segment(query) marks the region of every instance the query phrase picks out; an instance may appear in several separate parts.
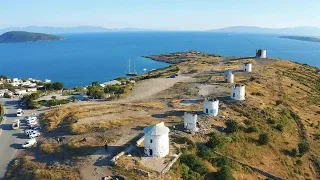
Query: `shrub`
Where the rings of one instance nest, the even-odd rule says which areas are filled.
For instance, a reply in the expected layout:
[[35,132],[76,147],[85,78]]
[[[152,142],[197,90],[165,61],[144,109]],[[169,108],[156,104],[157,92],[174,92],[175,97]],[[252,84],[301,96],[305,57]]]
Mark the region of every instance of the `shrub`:
[[295,148],[293,148],[290,153],[290,155],[294,157],[298,154],[298,150]]
[[225,125],[228,127],[226,129],[228,133],[233,133],[237,131],[239,127],[238,128],[238,123],[236,121],[232,120],[227,120],[225,123]]
[[221,167],[217,174],[219,180],[233,180],[235,179],[232,174],[231,168],[228,166],[225,165]]
[[298,144],[298,146],[299,154],[302,155],[306,154],[310,149],[309,144],[305,141],[304,141]]
[[207,173],[208,171],[207,167],[205,165],[196,155],[192,154],[183,154],[180,159],[180,162],[185,164],[186,165],[195,172],[201,174],[199,175],[203,175]]
[[224,142],[216,133],[212,132],[210,135],[210,139],[209,140],[206,144],[206,145],[214,150],[218,148],[222,148],[224,144]]
[[247,128],[246,131],[247,133],[251,133],[259,131],[256,129],[258,128],[256,128],[252,126],[251,126]]
[[315,134],[316,140],[320,140],[320,134],[316,134],[316,136]]
[[277,124],[275,127],[277,130],[282,132],[284,129],[284,125],[282,124]]
[[214,153],[213,153],[211,149],[205,146],[201,146],[200,148],[199,146],[198,153],[197,151],[198,156],[209,161],[216,157]]
[[277,106],[284,103],[282,100],[277,100],[276,102],[276,106]]
[[296,160],[296,164],[298,165],[302,165],[302,163],[303,163],[301,159],[297,159],[299,160]]
[[270,140],[269,141],[269,137],[267,133],[261,133],[259,136],[258,142],[262,145],[264,145],[268,144]]
[[253,124],[251,123],[253,122],[247,119],[245,119],[244,122],[244,124],[249,125]]
[[58,151],[58,144],[48,143],[42,143],[39,147],[40,152],[44,153],[45,154],[50,154],[54,153]]
[[275,124],[276,122],[276,121],[272,119],[268,119],[267,122],[269,124]]

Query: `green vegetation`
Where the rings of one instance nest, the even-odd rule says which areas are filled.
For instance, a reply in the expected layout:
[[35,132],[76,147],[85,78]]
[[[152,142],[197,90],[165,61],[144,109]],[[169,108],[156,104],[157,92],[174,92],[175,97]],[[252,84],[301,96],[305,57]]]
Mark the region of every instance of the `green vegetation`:
[[67,99],[58,100],[54,99],[51,100],[42,100],[37,102],[38,104],[44,106],[48,107],[60,105],[69,103],[71,101]]
[[226,131],[229,133],[233,133],[237,131],[238,131],[238,127],[239,129],[238,124],[236,121],[232,120],[228,120],[225,122],[226,128],[227,126]]
[[23,96],[22,100],[21,98],[22,103],[26,106],[27,109],[34,109],[38,107],[38,104],[34,101],[40,97],[40,93],[38,92],[36,93],[31,93],[33,94]]
[[22,31],[11,31],[5,33],[0,36],[0,43],[9,43],[26,42],[45,41],[62,40],[65,38],[53,35],[52,35],[40,33],[34,33]]
[[[87,89],[87,95],[95,99],[105,99],[103,98],[114,96],[112,97],[121,98],[127,96],[132,89],[132,85],[133,86],[127,79],[120,79],[122,80],[121,82],[123,85],[118,84],[114,85],[109,85],[104,88],[99,85],[98,82],[93,82]],[[107,93],[110,96],[106,96]]]
[[97,83],[99,82],[93,82],[91,86],[88,86],[87,91],[87,95],[93,98],[94,99],[103,99],[105,97],[104,94],[103,88]]
[[307,153],[310,149],[310,148],[309,144],[305,141],[304,141],[298,144],[299,155],[300,154],[302,156]]
[[42,90],[46,90],[50,91],[55,90],[61,90],[65,87],[64,86],[62,82],[54,82],[56,83],[52,83],[44,84],[44,86],[40,89]]
[[2,122],[4,113],[4,108],[3,104],[0,103],[0,124]]
[[258,142],[260,143],[258,144],[264,145],[268,144],[270,140],[269,135],[266,133],[261,133],[259,136]]
[[221,148],[225,145],[226,141],[223,137],[217,135],[216,133],[212,132],[210,135],[209,141],[206,144],[208,147],[214,150]]
[[201,175],[206,175],[204,174],[208,173],[208,170],[206,166],[201,160],[201,159],[196,156],[197,155],[186,153],[185,153],[180,157],[180,161],[183,165],[184,164],[191,169],[191,170],[187,172],[190,174],[192,174],[192,171]]

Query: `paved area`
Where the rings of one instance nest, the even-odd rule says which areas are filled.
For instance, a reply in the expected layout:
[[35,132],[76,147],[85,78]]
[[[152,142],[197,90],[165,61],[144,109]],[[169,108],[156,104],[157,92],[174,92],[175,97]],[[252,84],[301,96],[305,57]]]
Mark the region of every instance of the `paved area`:
[[0,179],[2,179],[3,178],[8,164],[16,155],[20,149],[21,143],[25,142],[27,138],[22,135],[23,131],[21,128],[17,130],[12,130],[11,126],[14,119],[21,119],[24,117],[16,117],[16,112],[18,108],[18,104],[19,100],[17,99],[7,99],[1,98],[0,100],[3,105],[4,105],[5,110],[4,119],[0,127],[2,131],[0,135]]

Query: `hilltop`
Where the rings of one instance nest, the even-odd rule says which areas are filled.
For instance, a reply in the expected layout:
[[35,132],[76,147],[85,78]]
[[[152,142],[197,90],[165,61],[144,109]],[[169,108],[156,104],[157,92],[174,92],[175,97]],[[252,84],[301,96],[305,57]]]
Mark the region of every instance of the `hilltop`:
[[[44,136],[38,139],[38,147],[32,148],[16,159],[8,168],[6,178],[11,179],[24,175],[29,177],[59,179],[68,175],[68,179],[100,179],[106,176],[122,176],[128,179],[148,179],[142,172],[148,171],[150,179],[222,179],[223,175],[237,179],[266,179],[271,175],[286,179],[317,179],[320,171],[320,123],[319,119],[320,111],[320,69],[286,60],[270,58],[264,59],[257,59],[249,57],[223,57],[196,52],[180,52],[175,53],[151,56],[156,60],[172,62],[171,66],[149,72],[131,79],[119,78],[121,85],[116,85],[102,89],[93,84],[87,88],[116,95],[121,92],[120,96],[114,96],[106,101],[100,101],[76,102],[49,110],[40,116],[44,131]],[[130,145],[135,145],[143,132],[143,128],[162,121],[170,128],[170,153],[167,158],[155,159],[144,157],[143,146],[137,146],[118,159],[116,165],[111,166],[110,159]],[[234,82],[245,85],[245,101],[236,101],[230,99],[230,95],[232,84],[224,82],[224,72],[229,69],[233,70],[235,77]],[[183,127],[183,112],[193,112],[198,114],[200,133],[187,133]],[[203,113],[203,100],[210,97],[219,99],[219,112],[217,117],[208,116]],[[160,174],[165,165],[181,151],[182,155],[166,174]],[[243,63],[252,63],[252,73],[242,72]],[[106,141],[110,148],[106,154],[104,147]],[[176,60],[181,56],[185,57],[183,61]],[[258,169],[268,173],[263,173]]]
[[0,43],[10,43],[27,42],[46,41],[61,40],[65,39],[65,38],[53,35],[40,33],[36,33],[21,31],[11,31],[5,33],[0,36]]

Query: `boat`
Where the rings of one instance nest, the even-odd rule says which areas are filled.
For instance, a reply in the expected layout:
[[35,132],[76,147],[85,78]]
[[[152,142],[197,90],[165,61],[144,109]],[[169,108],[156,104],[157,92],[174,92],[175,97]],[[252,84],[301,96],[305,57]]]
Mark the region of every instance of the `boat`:
[[144,67],[143,71],[147,71],[146,67],[145,69]]
[[129,65],[128,63],[129,67],[128,65],[128,70],[126,74],[128,76],[137,76],[138,74],[135,70],[131,71],[131,65],[130,61],[131,61],[129,58]]

